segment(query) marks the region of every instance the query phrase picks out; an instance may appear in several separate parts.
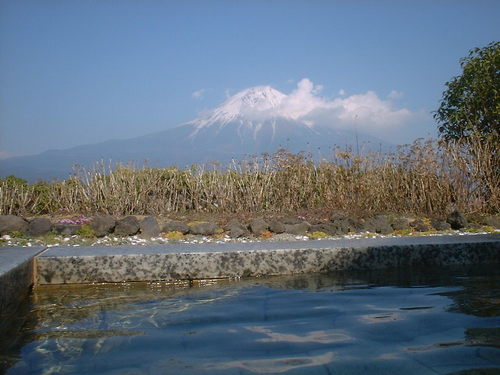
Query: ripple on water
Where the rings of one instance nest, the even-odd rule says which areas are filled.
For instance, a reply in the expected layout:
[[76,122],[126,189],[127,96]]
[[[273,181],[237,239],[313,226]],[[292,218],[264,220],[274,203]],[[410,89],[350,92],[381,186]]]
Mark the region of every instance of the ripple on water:
[[9,366],[8,374],[59,374],[63,373],[122,374],[263,374],[278,373],[301,374],[361,374],[372,373],[395,374],[473,374],[472,369],[483,369],[481,374],[499,374],[500,365],[500,271],[494,267],[460,268],[342,273],[288,277],[280,277],[202,284],[195,287],[180,283],[175,285],[165,283],[101,285],[82,287],[47,287],[35,289],[32,295],[32,305],[17,322],[19,339],[4,349],[3,363]]

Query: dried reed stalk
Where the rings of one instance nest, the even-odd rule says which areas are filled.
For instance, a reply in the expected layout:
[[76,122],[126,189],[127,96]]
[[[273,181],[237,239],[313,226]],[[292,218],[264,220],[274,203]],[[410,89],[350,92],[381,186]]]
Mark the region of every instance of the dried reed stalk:
[[378,153],[362,156],[356,155],[350,150],[335,149],[329,160],[313,161],[310,156],[303,154],[291,154],[282,149],[273,155],[264,155],[240,162],[233,161],[229,166],[194,166],[190,169],[164,168],[166,169],[119,165],[115,167],[100,163],[92,169],[79,169],[76,177],[61,181],[28,184],[14,178],[0,180],[0,214],[32,215],[77,213],[81,214],[106,213],[118,216],[131,214],[166,215],[173,212],[252,213],[264,211],[277,213],[320,208],[369,213],[381,212],[408,213],[431,216],[442,216],[454,208],[469,213],[499,213],[500,189],[498,144],[494,142],[477,142],[470,139],[452,144],[418,140],[389,154]]

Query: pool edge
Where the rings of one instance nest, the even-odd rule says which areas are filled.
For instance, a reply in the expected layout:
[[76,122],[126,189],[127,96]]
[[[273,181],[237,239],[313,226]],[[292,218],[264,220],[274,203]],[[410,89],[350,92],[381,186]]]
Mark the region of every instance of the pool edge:
[[30,288],[34,285],[36,278],[36,271],[35,258],[47,249],[44,247],[26,248],[2,247],[0,254],[0,258],[2,265],[0,272],[0,313],[6,312],[16,307],[17,302],[23,299],[29,292]]
[[262,242],[260,248],[252,250],[236,250],[226,247],[211,247],[209,251],[167,251],[168,247],[161,247],[151,253],[138,249],[133,253],[118,254],[110,250],[108,255],[105,248],[97,255],[72,254],[69,250],[66,256],[51,256],[49,251],[41,256],[36,256],[35,283],[43,285],[64,284],[84,284],[113,282],[197,280],[287,275],[355,269],[377,269],[416,266],[439,266],[462,264],[500,263],[500,237],[463,236],[463,242],[443,243],[443,239],[429,240],[425,243],[415,240],[393,241],[389,244],[382,242],[379,247],[374,240],[370,246],[357,246],[354,240],[351,246],[323,247],[317,243],[314,247],[305,242],[301,248],[289,249],[284,248],[265,250],[266,244]]

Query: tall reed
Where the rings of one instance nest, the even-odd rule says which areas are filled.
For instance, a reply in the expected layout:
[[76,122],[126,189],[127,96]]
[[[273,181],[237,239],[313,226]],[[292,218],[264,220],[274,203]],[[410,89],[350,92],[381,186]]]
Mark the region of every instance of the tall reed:
[[106,213],[118,216],[132,214],[165,215],[182,212],[235,213],[239,212],[254,213],[263,211],[279,213],[321,208],[370,214],[380,212],[407,213],[432,216],[441,216],[454,209],[459,209],[467,213],[498,213],[500,206],[500,183],[497,144],[470,140],[450,145],[431,140],[417,140],[413,144],[401,147],[394,153],[377,153],[361,156],[349,150],[334,149],[329,158],[318,161],[305,154],[292,154],[284,150],[224,166],[212,165],[194,166],[190,169],[137,167],[122,165],[114,166],[101,163],[90,169],[79,169],[76,176],[62,181],[27,184],[14,178],[0,180],[0,213],[21,215],[60,214],[76,213],[83,214]]

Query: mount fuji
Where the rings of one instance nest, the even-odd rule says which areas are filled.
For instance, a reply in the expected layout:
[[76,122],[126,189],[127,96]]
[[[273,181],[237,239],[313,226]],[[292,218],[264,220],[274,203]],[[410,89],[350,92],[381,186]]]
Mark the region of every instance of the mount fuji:
[[0,160],[0,178],[13,174],[31,181],[67,178],[71,173],[75,164],[91,167],[101,160],[126,163],[132,162],[141,167],[146,161],[149,166],[159,167],[174,166],[183,168],[192,164],[216,161],[224,163],[234,159],[241,159],[248,155],[257,155],[263,153],[272,153],[283,147],[291,152],[306,151],[317,157],[320,153],[324,158],[331,154],[331,148],[336,145],[343,147],[347,145],[368,144],[374,149],[389,146],[386,142],[365,134],[357,134],[354,130],[336,129],[329,124],[315,123],[305,120],[296,113],[287,111],[287,95],[269,86],[259,86],[246,89],[230,97],[218,107],[203,113],[193,120],[167,130],[135,138],[120,140],[112,140],[60,150],[50,150],[37,155],[16,157]]

